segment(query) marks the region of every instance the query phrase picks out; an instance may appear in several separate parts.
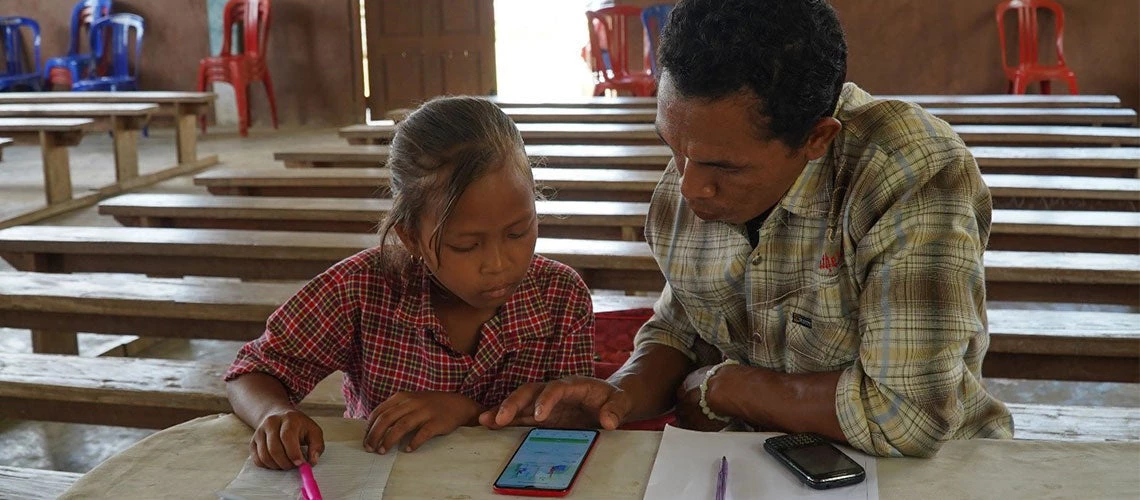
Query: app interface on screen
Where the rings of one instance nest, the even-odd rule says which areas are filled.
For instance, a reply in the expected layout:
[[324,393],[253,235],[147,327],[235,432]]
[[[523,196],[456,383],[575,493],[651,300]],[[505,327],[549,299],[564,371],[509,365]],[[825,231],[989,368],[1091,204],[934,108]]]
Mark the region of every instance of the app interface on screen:
[[857,468],[858,464],[842,453],[824,444],[801,448],[793,448],[786,451],[786,455],[798,464],[811,475],[818,475],[836,471]]
[[499,487],[512,488],[534,488],[562,490],[568,488],[596,434],[591,431],[581,431],[550,429],[537,429],[530,434],[496,482]]

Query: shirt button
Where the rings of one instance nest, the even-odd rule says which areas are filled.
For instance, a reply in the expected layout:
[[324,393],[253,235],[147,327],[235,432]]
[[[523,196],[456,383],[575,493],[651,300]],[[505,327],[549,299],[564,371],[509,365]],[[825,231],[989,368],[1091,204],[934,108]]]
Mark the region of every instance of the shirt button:
[[763,256],[761,254],[757,254],[753,256],[752,261],[751,261],[753,265],[757,265],[761,264],[763,260]]

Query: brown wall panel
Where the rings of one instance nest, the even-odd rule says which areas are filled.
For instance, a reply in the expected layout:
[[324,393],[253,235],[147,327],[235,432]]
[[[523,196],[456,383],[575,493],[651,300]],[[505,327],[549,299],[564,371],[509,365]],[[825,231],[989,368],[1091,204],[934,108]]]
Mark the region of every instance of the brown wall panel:
[[[832,0],[846,31],[849,47],[849,78],[873,93],[950,94],[1003,93],[1005,89],[994,10],[997,0],[966,0],[944,1],[912,0]],[[1062,0],[1065,16],[1065,57],[1076,73],[1081,93],[1118,95],[1127,107],[1138,108],[1140,101],[1140,0]],[[618,0],[619,4],[643,6],[659,3],[659,0]],[[1054,83],[1054,92],[1067,92],[1063,85]],[[1029,91],[1038,92],[1034,85]]]
[[[282,124],[342,125],[357,122],[363,118],[359,63],[354,53],[355,0],[273,0],[269,55],[279,114]],[[195,90],[198,61],[210,53],[205,0],[114,0],[114,11],[136,13],[146,20],[140,88],[162,90]],[[74,0],[36,0],[32,1],[0,0],[0,15],[22,15],[35,18],[41,25],[43,59],[65,54],[68,42],[69,19]],[[255,84],[250,92],[255,125],[269,124],[268,106],[261,85]]]

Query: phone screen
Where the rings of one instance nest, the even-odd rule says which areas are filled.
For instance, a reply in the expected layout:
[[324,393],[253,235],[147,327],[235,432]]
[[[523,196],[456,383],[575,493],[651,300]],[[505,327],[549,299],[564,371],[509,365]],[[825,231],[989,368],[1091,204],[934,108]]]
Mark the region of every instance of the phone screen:
[[496,487],[514,489],[536,489],[561,491],[569,488],[599,432],[591,430],[532,429],[495,482]]
[[786,456],[801,467],[804,471],[813,476],[826,476],[837,472],[860,468],[860,466],[845,454],[825,442],[808,446],[787,448],[783,452]]

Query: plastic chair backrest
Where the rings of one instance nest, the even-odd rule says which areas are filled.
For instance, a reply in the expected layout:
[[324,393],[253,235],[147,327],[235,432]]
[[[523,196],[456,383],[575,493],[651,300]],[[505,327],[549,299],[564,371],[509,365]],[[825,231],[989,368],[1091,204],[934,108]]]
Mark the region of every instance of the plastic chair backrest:
[[[5,55],[5,70],[4,75],[10,76],[23,75],[34,73],[38,74],[42,66],[40,50],[41,41],[40,28],[37,22],[30,18],[15,16],[11,17],[0,17],[0,29],[3,33],[3,39]],[[23,68],[26,55],[24,48],[23,28],[29,29],[33,35],[32,40],[33,48],[34,68]]]
[[644,8],[641,14],[641,18],[645,39],[647,67],[649,67],[652,74],[657,75],[656,61],[657,57],[657,49],[660,33],[674,7],[674,4],[656,4]]
[[[224,30],[223,44],[220,55],[245,55],[258,59],[264,59],[267,50],[270,21],[270,0],[230,0],[225,6],[223,18]],[[236,25],[242,26],[240,36],[235,43],[234,34]]]
[[81,53],[80,45],[84,37],[82,32],[87,29],[89,38],[91,26],[97,19],[110,15],[112,4],[112,0],[80,0],[74,7],[72,11],[70,29],[70,38],[68,52],[68,56],[74,56]]
[[[1038,9],[1044,9],[1050,11],[1054,19],[1056,52],[1057,61],[1064,66],[1063,45],[1064,13],[1061,6],[1053,0],[1009,0],[998,4],[995,13],[999,34],[1003,67],[1010,69],[1017,66],[1027,66],[1039,64],[1038,38],[1039,34]],[[1007,52],[1004,19],[1006,13],[1011,10],[1016,11],[1018,28],[1017,40],[1018,44],[1018,60],[1016,65],[1010,65],[1007,60]]]
[[[590,37],[590,47],[596,70],[605,81],[623,78],[629,76],[628,53],[628,21],[633,19],[640,23],[641,8],[634,6],[615,6],[586,12]],[[599,65],[599,60],[609,64]]]
[[[91,29],[91,43],[95,51],[96,58],[101,59],[108,56],[108,49],[111,62],[111,69],[108,75],[116,78],[137,77],[141,60],[141,55],[145,24],[143,18],[134,14],[120,13],[104,17],[95,21]],[[130,47],[132,39],[131,33],[134,29],[134,55],[132,59]],[[109,29],[109,36],[100,36],[99,32]]]

